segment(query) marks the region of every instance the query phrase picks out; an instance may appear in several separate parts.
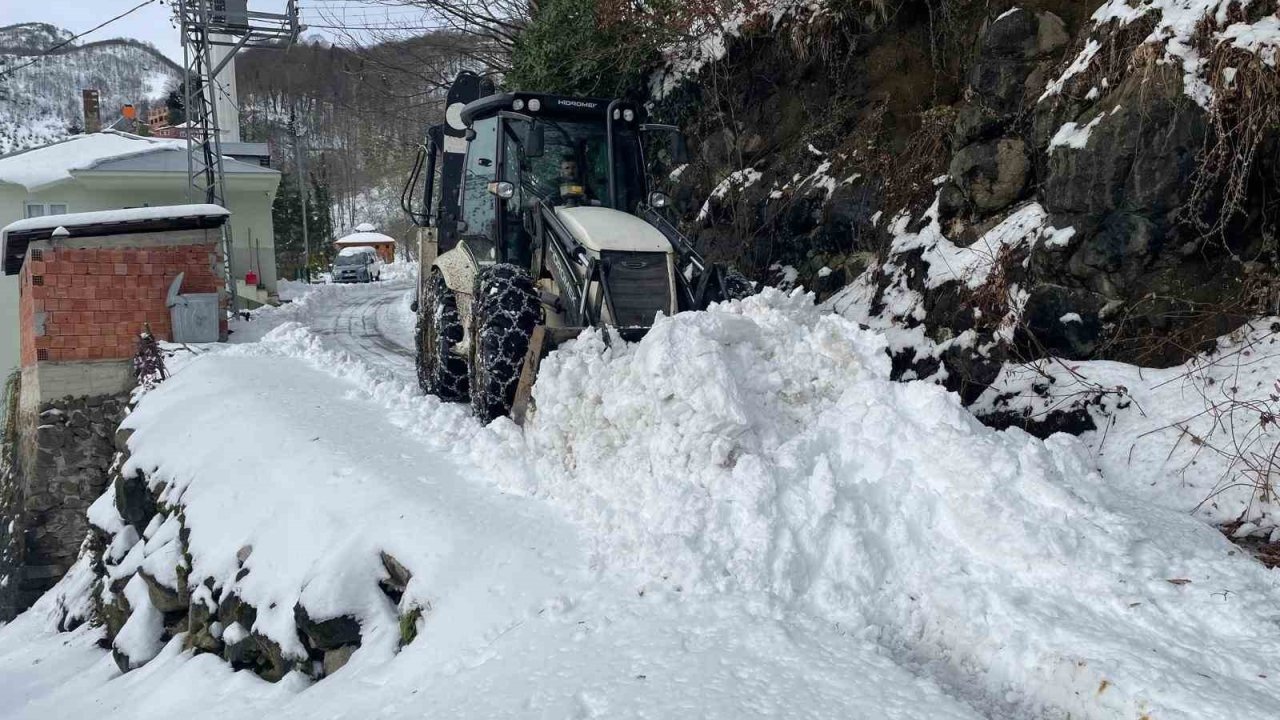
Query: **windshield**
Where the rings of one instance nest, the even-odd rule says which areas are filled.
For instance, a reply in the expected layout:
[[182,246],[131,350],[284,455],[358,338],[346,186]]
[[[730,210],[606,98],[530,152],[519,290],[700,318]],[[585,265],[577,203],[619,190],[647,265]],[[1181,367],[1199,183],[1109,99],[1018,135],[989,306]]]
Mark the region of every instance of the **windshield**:
[[336,260],[336,265],[340,266],[363,265],[369,263],[369,253],[356,253],[345,255],[339,255]]
[[[507,177],[524,192],[548,202],[554,206],[610,205],[608,175],[608,136],[606,123],[557,120],[543,118],[536,121],[544,132],[544,152],[536,157],[529,157],[523,150],[531,125],[528,121],[512,121],[507,124]],[[644,196],[643,179],[640,172],[639,146],[634,130],[618,123],[614,129],[614,155],[619,209],[632,211]]]

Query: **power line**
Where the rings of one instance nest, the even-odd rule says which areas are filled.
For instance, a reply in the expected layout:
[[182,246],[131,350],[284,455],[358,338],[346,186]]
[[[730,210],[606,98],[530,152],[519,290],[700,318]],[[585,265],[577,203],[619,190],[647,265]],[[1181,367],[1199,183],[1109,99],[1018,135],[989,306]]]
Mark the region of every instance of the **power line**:
[[161,0],[144,0],[144,1],[130,9],[88,30],[72,36],[61,42],[45,50],[28,62],[0,73],[1,78],[35,64],[45,57],[79,39],[131,14],[144,7]]

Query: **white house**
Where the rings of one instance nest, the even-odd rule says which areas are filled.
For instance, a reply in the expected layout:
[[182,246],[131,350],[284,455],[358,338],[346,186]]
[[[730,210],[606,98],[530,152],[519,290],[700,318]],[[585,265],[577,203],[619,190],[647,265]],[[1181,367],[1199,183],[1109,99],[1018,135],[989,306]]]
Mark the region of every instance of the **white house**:
[[[204,197],[188,197],[186,141],[148,138],[112,130],[79,136],[0,157],[0,228],[22,218],[44,215],[204,202]],[[272,206],[280,180],[280,173],[272,168],[227,157],[224,164],[227,189],[226,204],[231,211],[232,271],[238,281],[240,297],[263,304],[277,292]],[[17,288],[9,277],[0,279],[0,372],[16,365],[16,321],[11,315],[17,304]],[[249,288],[242,282],[251,269],[258,277],[259,288]]]

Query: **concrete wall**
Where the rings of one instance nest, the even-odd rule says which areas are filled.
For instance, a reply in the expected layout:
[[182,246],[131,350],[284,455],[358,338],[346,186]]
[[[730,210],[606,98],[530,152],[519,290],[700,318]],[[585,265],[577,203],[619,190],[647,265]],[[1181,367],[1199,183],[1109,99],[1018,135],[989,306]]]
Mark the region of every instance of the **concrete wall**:
[[[158,173],[147,176],[125,176],[90,175],[30,193],[23,187],[5,184],[0,185],[0,227],[23,217],[25,202],[65,203],[71,213],[132,207],[188,204],[185,175],[173,176]],[[276,292],[276,272],[274,238],[271,208],[280,176],[268,175],[240,177],[229,176],[227,204],[232,213],[230,222],[233,242],[232,271],[241,280],[249,269],[254,269],[269,292]]]

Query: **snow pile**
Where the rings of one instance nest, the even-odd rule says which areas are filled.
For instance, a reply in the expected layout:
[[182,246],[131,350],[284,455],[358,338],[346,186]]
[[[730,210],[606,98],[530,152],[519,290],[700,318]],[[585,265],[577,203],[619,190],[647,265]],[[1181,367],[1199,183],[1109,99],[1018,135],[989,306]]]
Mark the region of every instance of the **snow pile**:
[[890,231],[894,236],[890,254],[896,255],[919,249],[923,250],[922,259],[928,267],[927,287],[933,289],[949,282],[961,282],[971,290],[984,285],[1005,252],[1015,249],[1032,247],[1036,242],[1054,231],[1047,223],[1049,214],[1036,202],[1028,203],[1011,212],[1005,219],[968,246],[958,246],[945,236],[937,220],[938,208],[936,201],[925,214],[929,223],[917,232],[909,232],[910,218],[905,212],[895,220]]
[[992,702],[1022,709],[1017,717],[1045,711],[1080,717],[1242,717],[1272,713],[1278,693],[1257,677],[1275,672],[1280,636],[1267,618],[1279,595],[1270,572],[1239,554],[1214,530],[1184,515],[1141,502],[1093,472],[1087,447],[1068,435],[1042,442],[1018,430],[998,432],[981,425],[952,395],[929,383],[891,383],[882,338],[838,317],[815,312],[805,297],[768,293],[727,307],[662,319],[638,345],[608,346],[593,332],[546,360],[536,388],[537,411],[524,435],[538,475],[527,491],[561,504],[591,532],[595,562],[635,568],[642,581],[696,595],[764,591],[781,603],[869,633],[898,654],[962,685],[979,687]]
[[1084,125],[1080,125],[1074,122],[1067,122],[1062,125],[1050,141],[1049,148],[1050,152],[1059,147],[1066,147],[1074,149],[1083,149],[1087,144],[1092,129],[1102,121],[1107,115],[1100,114]]
[[[529,450],[540,462],[540,481],[526,491],[552,496],[574,507],[592,525],[602,558],[633,558],[655,578],[667,578],[675,585],[735,583],[761,590],[771,583],[755,576],[768,573],[755,565],[765,553],[752,545],[769,541],[767,524],[749,514],[764,503],[774,488],[759,475],[762,460],[798,433],[819,413],[835,404],[843,386],[863,375],[888,378],[889,362],[881,338],[837,316],[814,313],[810,295],[769,293],[715,312],[687,314],[661,319],[640,344],[606,347],[603,335],[589,332],[568,350],[551,356],[543,363],[533,395],[538,409],[525,432]],[[741,564],[742,578],[727,572]],[[740,506],[738,513],[725,511],[725,504]]]
[[309,323],[324,311],[328,303],[345,292],[355,291],[359,289],[324,283],[309,284],[291,281],[282,281],[279,286],[282,302],[287,294],[289,301],[277,306],[264,306],[232,318],[229,327],[231,332],[230,342],[237,344],[258,342],[273,329],[287,322]]
[[1034,418],[1070,408],[1078,400],[1099,394],[1105,402],[1087,407],[1099,429],[1081,436],[1107,478],[1153,505],[1192,515],[1212,524],[1249,523],[1245,533],[1280,540],[1280,505],[1262,480],[1274,477],[1279,469],[1270,459],[1280,445],[1280,431],[1271,418],[1280,413],[1280,318],[1263,318],[1219,339],[1214,350],[1172,368],[1154,369],[1107,361],[1043,360],[1030,365],[1007,365],[993,384],[974,404],[979,413],[1013,409]]
[[397,259],[395,262],[384,264],[381,270],[381,280],[386,281],[397,280],[416,281],[419,270],[419,266],[417,262],[404,259]]
[[[1280,20],[1274,14],[1266,16],[1253,23],[1229,23],[1232,11],[1247,7],[1250,1],[1228,0],[1107,0],[1091,16],[1094,34],[1127,26],[1140,19],[1155,17],[1154,28],[1142,43],[1163,46],[1164,61],[1180,66],[1184,73],[1184,92],[1205,110],[1211,109],[1214,99],[1213,90],[1206,76],[1208,62],[1198,51],[1196,35],[1202,23],[1208,19],[1214,23],[1208,43],[1213,46],[1228,42],[1235,47],[1258,55],[1263,62],[1274,68],[1280,44]],[[1091,38],[1059,77],[1050,81],[1040,101],[1060,93],[1070,78],[1085,71],[1097,56],[1102,46],[1096,39]]]

